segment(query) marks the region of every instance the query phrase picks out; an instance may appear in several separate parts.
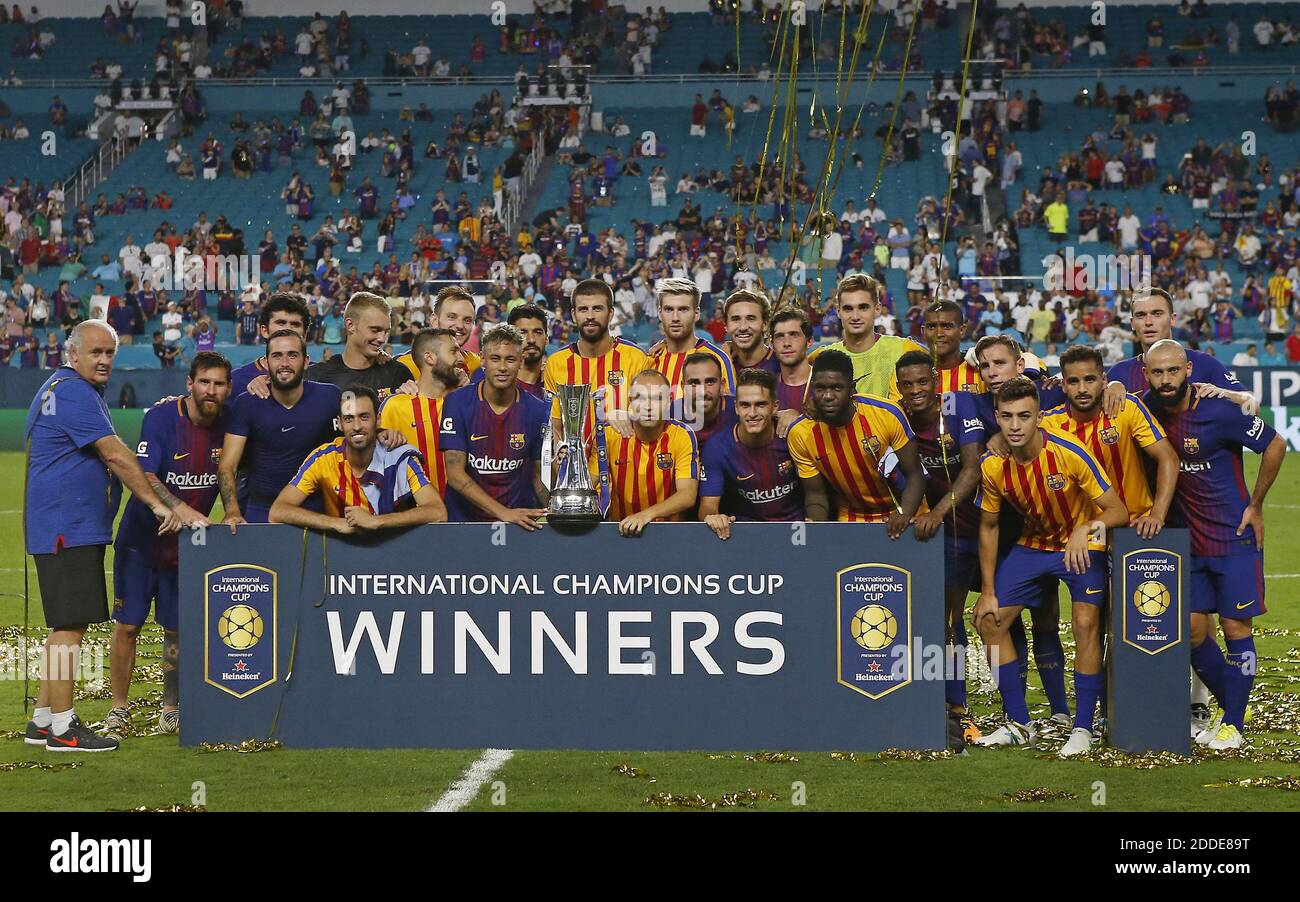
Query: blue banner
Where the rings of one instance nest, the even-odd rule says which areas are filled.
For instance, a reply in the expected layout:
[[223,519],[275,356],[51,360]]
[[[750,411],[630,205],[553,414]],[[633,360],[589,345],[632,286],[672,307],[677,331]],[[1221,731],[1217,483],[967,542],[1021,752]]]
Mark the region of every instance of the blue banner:
[[1110,641],[1108,645],[1109,744],[1129,752],[1167,751],[1182,754],[1190,754],[1190,612],[1185,595],[1190,566],[1189,537],[1186,529],[1165,529],[1152,541],[1143,540],[1132,528],[1112,532],[1112,586],[1110,605]]
[[922,659],[943,659],[942,542],[889,541],[884,526],[834,523],[736,524],[730,541],[720,541],[702,523],[653,524],[640,539],[621,538],[611,523],[577,537],[546,529],[533,534],[499,524],[430,525],[387,536],[327,536],[277,524],[209,529],[181,543],[181,594],[203,603],[182,605],[182,660],[205,660],[204,668],[182,666],[183,745],[273,737],[292,747],[580,748],[661,750],[786,748],[807,750],[943,749],[946,732],[942,666],[922,667]]

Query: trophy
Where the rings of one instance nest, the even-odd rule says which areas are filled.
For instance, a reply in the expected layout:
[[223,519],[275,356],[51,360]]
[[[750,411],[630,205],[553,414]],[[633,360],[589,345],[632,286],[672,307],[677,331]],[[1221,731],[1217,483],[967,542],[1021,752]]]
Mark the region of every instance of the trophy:
[[597,489],[593,486],[583,436],[591,398],[591,388],[586,385],[559,385],[557,395],[560,408],[560,435],[554,449],[556,456],[562,455],[551,492],[547,516],[548,522],[564,525],[595,524],[604,518]]

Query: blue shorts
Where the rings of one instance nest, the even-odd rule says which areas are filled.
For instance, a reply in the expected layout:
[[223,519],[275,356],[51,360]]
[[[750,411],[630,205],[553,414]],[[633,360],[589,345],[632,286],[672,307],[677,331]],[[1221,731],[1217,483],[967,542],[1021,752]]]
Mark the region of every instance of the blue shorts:
[[117,622],[132,626],[143,626],[152,608],[155,612],[155,621],[167,631],[178,631],[178,570],[150,566],[143,555],[129,548],[117,547],[114,558],[114,594],[113,617]]
[[945,532],[943,539],[944,544],[945,588],[970,590],[979,573],[978,539],[973,537],[951,537]]
[[268,523],[270,506],[263,506],[255,502],[250,501],[247,507],[241,508],[244,519],[249,523]]
[[1072,602],[1101,606],[1105,600],[1109,578],[1108,555],[1103,551],[1089,551],[1089,566],[1083,575],[1066,572],[1064,552],[1058,551],[1044,551],[1017,544],[999,563],[995,578],[995,591],[1001,607],[1018,606],[1039,607],[1047,590],[1054,589],[1058,580],[1067,584]]
[[1256,549],[1248,552],[1223,556],[1193,556],[1189,582],[1190,611],[1200,613],[1215,613],[1231,619],[1246,619],[1265,614],[1263,564],[1263,552]]

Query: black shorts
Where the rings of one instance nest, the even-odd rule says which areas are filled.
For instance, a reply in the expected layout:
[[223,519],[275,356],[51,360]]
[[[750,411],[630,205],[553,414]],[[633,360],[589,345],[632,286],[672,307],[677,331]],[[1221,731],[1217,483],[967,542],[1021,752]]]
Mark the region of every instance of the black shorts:
[[46,625],[52,628],[75,627],[109,620],[109,613],[104,565],[106,545],[89,545],[63,549],[58,554],[34,554]]

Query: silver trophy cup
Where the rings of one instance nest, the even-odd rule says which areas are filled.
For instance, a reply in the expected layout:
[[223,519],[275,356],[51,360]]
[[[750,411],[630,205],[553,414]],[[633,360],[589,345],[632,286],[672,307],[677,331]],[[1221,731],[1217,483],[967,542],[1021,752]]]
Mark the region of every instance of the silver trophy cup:
[[597,491],[593,485],[583,438],[584,429],[590,406],[591,390],[588,385],[559,385],[557,395],[559,400],[561,433],[554,445],[554,453],[558,456],[562,447],[563,453],[551,492],[548,510],[548,522],[563,524],[581,524],[596,523],[603,519]]

